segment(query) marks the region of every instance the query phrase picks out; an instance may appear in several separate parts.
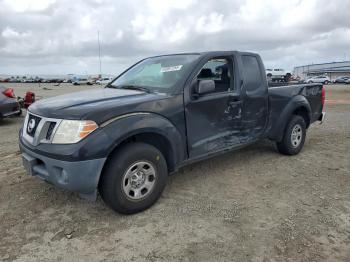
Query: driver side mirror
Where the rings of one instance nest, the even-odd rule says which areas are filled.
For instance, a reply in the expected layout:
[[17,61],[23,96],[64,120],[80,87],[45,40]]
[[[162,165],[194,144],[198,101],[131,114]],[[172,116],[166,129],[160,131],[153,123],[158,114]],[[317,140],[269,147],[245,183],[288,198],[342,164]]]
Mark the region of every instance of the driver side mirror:
[[215,91],[215,84],[214,80],[199,80],[197,87],[196,94],[201,95],[213,92]]

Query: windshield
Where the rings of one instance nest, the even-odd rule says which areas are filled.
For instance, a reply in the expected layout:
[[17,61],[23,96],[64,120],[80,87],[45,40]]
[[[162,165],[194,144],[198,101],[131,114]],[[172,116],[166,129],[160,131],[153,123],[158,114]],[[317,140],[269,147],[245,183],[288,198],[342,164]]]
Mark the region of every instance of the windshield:
[[154,92],[169,93],[179,80],[183,78],[188,66],[200,56],[198,55],[193,54],[189,55],[178,55],[164,56],[145,59],[131,68],[111,83],[108,87],[116,88],[139,87],[147,88],[149,91]]

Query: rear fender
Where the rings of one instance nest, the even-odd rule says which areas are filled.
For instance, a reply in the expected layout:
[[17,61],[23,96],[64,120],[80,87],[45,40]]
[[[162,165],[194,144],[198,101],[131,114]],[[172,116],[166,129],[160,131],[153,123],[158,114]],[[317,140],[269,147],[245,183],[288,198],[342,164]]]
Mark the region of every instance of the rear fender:
[[279,117],[277,121],[270,132],[269,137],[272,140],[279,142],[282,140],[285,129],[293,113],[294,112],[299,109],[305,109],[307,113],[308,118],[311,119],[311,108],[309,103],[305,97],[301,95],[296,95],[290,100],[283,110]]

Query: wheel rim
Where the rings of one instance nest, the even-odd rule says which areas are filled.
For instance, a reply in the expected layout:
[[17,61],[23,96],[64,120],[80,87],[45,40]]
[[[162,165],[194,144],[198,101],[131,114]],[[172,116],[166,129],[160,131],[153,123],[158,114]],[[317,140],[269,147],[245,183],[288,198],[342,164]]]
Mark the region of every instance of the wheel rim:
[[156,179],[156,170],[153,165],[149,162],[145,161],[137,161],[130,166],[124,174],[122,182],[122,188],[124,192],[128,199],[136,201],[144,198],[148,196],[152,191],[155,185]]
[[298,147],[300,144],[302,140],[303,133],[302,128],[299,124],[297,124],[293,127],[291,135],[291,143],[294,148]]

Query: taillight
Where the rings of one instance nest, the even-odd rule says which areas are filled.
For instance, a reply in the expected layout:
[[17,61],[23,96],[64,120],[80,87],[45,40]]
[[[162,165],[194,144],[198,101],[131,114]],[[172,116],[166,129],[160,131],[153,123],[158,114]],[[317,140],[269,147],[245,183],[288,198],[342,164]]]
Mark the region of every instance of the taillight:
[[3,94],[8,97],[11,98],[15,98],[15,96],[13,88],[7,88],[4,92],[3,90]]
[[322,105],[324,105],[325,104],[326,92],[324,85],[322,88],[322,94],[321,92],[322,96],[320,97],[322,97],[321,102],[322,100]]

